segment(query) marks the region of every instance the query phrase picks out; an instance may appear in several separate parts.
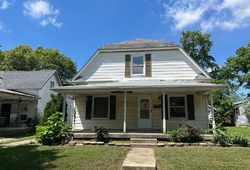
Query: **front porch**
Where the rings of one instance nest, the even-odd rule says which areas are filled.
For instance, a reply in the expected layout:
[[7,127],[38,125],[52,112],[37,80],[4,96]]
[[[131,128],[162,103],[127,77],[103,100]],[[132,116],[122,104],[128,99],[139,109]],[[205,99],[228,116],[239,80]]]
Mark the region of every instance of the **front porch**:
[[[96,127],[103,127],[110,130],[109,131],[112,137],[126,138],[140,135],[141,133],[145,134],[156,133],[155,135],[160,138],[166,138],[168,137],[163,135],[168,130],[177,129],[181,127],[184,127],[189,124],[204,130],[208,129],[208,93],[201,91],[194,90],[188,92],[184,90],[172,91],[136,91],[137,90],[129,91],[125,91],[85,92],[78,91],[78,93],[64,93],[65,96],[70,94],[73,98],[72,107],[72,125],[75,137],[79,137],[84,136],[88,138],[92,138],[94,134],[92,130]],[[99,114],[94,114],[95,99],[100,97],[102,99],[107,98],[107,109],[109,112],[105,118],[97,118],[96,115],[101,116],[105,109],[101,108]],[[171,113],[174,109],[170,103],[171,97],[179,99],[183,98],[183,106],[179,107],[183,109],[179,112]],[[191,95],[192,104],[188,103]],[[111,111],[111,105],[113,109],[114,115]],[[103,99],[100,103],[106,103]],[[115,103],[109,102],[115,99]],[[190,107],[194,107],[191,110]],[[189,113],[193,112],[192,115]],[[176,116],[172,114],[177,114]]]
[[26,127],[33,123],[34,123],[34,119],[36,116],[37,109],[36,109],[38,97],[36,96],[26,94],[18,92],[3,89],[1,90],[0,91],[0,125],[1,129],[12,130],[16,128],[23,129],[19,127]]

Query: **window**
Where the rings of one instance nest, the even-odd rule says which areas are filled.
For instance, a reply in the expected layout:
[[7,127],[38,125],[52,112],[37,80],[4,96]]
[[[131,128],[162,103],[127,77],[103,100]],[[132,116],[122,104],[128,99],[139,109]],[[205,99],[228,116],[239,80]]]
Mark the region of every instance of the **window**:
[[132,74],[135,75],[143,75],[144,73],[144,56],[134,56],[132,59]]
[[185,117],[186,110],[185,109],[185,97],[170,97],[170,104],[169,102],[170,108],[170,117]]
[[93,109],[93,118],[108,118],[109,116],[109,97],[94,97],[93,106],[94,106]]
[[52,81],[50,81],[50,88],[54,88],[54,82]]

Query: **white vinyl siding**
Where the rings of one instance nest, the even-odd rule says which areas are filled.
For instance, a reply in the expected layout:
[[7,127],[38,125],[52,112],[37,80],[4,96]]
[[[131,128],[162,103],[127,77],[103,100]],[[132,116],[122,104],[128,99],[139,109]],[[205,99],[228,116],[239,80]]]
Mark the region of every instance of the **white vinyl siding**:
[[[123,102],[124,96],[121,94],[116,94],[116,120],[102,119],[101,120],[95,119],[89,120],[85,120],[86,102],[86,95],[79,96],[75,98],[75,117],[73,120],[73,130],[81,130],[88,129],[93,130],[95,126],[102,126],[108,129],[118,129],[122,130],[123,126]],[[142,95],[146,95],[151,97],[152,101],[152,129],[162,130],[161,108],[154,107],[154,105],[158,105],[161,103],[160,98],[161,93],[150,93],[136,94],[127,94],[127,129],[133,129],[133,130],[137,129],[138,107],[138,97]],[[194,95],[195,111],[195,120],[188,120],[187,118],[179,119],[173,119],[169,118],[167,121],[167,130],[173,129],[177,129],[180,127],[185,127],[186,124],[191,124],[202,129],[208,129],[208,113],[206,100],[206,96],[200,95]],[[106,94],[109,95],[111,94]],[[167,94],[170,95],[172,94]]]
[[[145,56],[146,53],[151,53],[152,57],[151,56],[152,66],[152,77],[146,79],[159,79],[163,80],[176,79],[194,79],[197,75],[201,73],[199,69],[179,50],[168,50],[166,51],[150,51],[137,53],[129,52],[131,55],[131,63],[133,56]],[[125,53],[99,53],[95,58],[85,69],[80,76],[85,80],[89,82],[106,81],[112,81],[129,80],[136,79],[137,77],[125,78]]]

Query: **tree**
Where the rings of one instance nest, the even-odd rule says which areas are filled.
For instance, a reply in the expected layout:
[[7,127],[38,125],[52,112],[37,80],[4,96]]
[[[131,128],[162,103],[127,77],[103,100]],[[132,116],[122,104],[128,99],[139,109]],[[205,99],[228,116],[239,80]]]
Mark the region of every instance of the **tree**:
[[187,32],[182,32],[182,36],[180,40],[181,43],[183,48],[199,65],[205,70],[209,72],[211,77],[215,78],[217,77],[219,68],[215,61],[214,57],[209,54],[212,46],[213,46],[213,42],[210,40],[211,36],[210,34],[204,34],[200,31],[185,31]]
[[11,70],[26,71],[34,70],[53,69],[57,70],[61,79],[64,81],[71,79],[76,73],[76,64],[68,57],[60,53],[58,50],[54,49],[46,49],[42,47],[38,47],[37,49],[33,50],[30,46],[24,45],[20,45],[13,49],[6,51],[2,52],[2,56],[0,52],[0,70],[4,70],[7,71]]
[[231,83],[234,84],[239,87],[242,86],[248,89],[250,89],[250,41],[247,46],[248,47],[241,47],[237,50],[236,51],[236,55],[234,56],[229,57],[224,65],[221,70],[221,79],[227,79],[231,80]]

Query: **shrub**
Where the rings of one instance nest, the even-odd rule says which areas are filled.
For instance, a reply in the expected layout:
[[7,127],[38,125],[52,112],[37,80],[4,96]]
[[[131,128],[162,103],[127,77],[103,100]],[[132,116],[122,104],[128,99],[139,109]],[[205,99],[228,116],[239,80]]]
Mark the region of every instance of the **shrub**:
[[62,112],[63,110],[63,97],[59,92],[57,95],[51,94],[51,99],[46,105],[44,109],[44,113],[42,123],[45,123],[49,117],[53,114],[57,112]]
[[218,144],[220,144],[222,146],[228,146],[226,145],[231,144],[231,140],[230,137],[226,132],[219,129],[215,129],[215,133],[213,141],[213,143]]
[[240,146],[244,146],[244,147],[248,146],[248,142],[249,142],[247,138],[243,135],[239,133],[232,133],[234,134],[230,134],[230,137],[232,144],[239,144]]
[[196,128],[190,125],[186,125],[186,127],[185,128],[181,128],[175,131],[170,131],[169,133],[171,136],[171,140],[175,142],[179,142],[190,143],[202,141],[204,139],[201,136],[201,130],[198,128]]
[[109,134],[107,129],[102,127],[95,127],[95,131],[97,135],[97,141],[101,141],[105,143],[108,143],[110,140]]
[[248,146],[248,142],[249,142],[247,138],[243,135],[239,133],[235,133],[229,134],[225,131],[219,130],[221,129],[216,129],[213,142],[216,144],[220,144],[222,146],[226,146],[230,144],[239,144],[241,146]]
[[58,112],[52,114],[43,125],[40,125],[36,126],[36,137],[39,143],[41,143],[45,145],[54,145],[63,144],[67,142],[69,138],[69,130],[71,129],[70,126],[65,124],[62,117],[62,113]]

